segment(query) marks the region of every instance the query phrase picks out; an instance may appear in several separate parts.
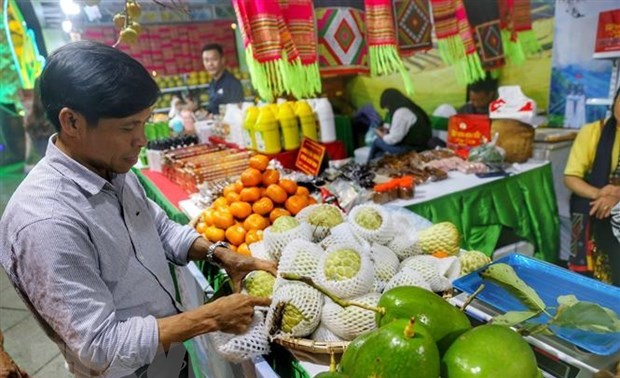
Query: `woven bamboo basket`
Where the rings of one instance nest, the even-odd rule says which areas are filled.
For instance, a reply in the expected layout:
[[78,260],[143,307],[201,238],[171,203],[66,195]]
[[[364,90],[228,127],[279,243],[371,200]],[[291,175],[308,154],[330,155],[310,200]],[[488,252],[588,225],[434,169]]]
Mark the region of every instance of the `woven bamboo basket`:
[[350,343],[350,341],[319,341],[310,339],[290,337],[285,335],[279,335],[274,337],[273,342],[278,344],[288,349],[298,360],[311,362],[316,364],[329,365],[332,352],[338,362],[341,356],[344,352]]
[[493,119],[491,127],[491,135],[499,134],[497,145],[505,150],[505,161],[509,163],[521,163],[526,161],[532,157],[535,132],[533,127],[525,123],[516,120],[506,119]]

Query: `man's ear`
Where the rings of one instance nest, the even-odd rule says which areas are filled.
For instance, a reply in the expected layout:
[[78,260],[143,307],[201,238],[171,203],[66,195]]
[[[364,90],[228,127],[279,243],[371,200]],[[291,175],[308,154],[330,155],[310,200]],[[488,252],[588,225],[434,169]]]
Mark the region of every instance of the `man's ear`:
[[87,126],[86,124],[86,120],[83,115],[76,111],[72,109],[66,107],[61,109],[59,113],[59,117],[60,127],[63,134],[70,136],[77,136],[83,128]]

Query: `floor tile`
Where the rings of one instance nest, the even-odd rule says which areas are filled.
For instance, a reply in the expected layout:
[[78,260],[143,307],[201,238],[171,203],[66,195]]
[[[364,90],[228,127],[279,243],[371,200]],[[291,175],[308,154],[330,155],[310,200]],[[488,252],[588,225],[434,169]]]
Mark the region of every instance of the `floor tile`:
[[36,372],[52,360],[55,356],[59,354],[59,349],[45,334],[33,317],[28,317],[11,328],[4,334],[5,338],[5,349],[22,368],[28,372]]
[[14,288],[11,286],[0,292],[0,308],[12,309],[21,310],[28,310],[25,304],[23,301],[18,295]]
[[32,316],[31,312],[24,310],[14,310],[10,309],[0,308],[0,328],[3,333],[17,324],[21,321],[30,316]]
[[28,372],[34,378],[73,378],[73,375],[66,369],[64,357],[60,354],[53,359],[53,360],[46,364],[43,368],[36,372]]
[[0,292],[11,287],[12,287],[12,285],[9,280],[8,276],[2,267],[0,267]]

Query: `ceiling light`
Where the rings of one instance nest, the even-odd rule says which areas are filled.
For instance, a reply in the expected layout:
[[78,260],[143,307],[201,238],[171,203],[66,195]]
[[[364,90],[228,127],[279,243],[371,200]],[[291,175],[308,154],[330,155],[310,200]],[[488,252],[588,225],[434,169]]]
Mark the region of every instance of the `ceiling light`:
[[62,30],[66,33],[68,33],[72,31],[73,24],[72,23],[70,20],[64,20],[62,23]]
[[76,15],[80,13],[80,8],[78,4],[77,4],[72,0],[59,0],[60,5],[62,12],[66,14],[67,15]]

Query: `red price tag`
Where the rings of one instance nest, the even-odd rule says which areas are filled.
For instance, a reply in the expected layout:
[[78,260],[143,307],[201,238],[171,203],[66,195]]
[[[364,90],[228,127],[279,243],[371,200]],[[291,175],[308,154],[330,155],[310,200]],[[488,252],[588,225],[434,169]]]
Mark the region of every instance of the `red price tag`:
[[307,138],[303,138],[297,157],[295,165],[297,169],[306,174],[315,176],[318,175],[326,150],[325,146],[317,142]]

